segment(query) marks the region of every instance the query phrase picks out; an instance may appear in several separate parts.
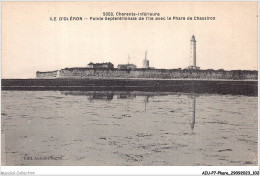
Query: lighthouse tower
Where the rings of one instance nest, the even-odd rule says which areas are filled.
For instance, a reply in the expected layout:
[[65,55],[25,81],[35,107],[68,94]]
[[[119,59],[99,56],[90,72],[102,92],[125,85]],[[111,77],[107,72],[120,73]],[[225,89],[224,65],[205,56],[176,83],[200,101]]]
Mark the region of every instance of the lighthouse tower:
[[192,35],[192,37],[190,41],[190,49],[191,49],[190,53],[191,55],[190,57],[191,65],[187,68],[192,69],[200,69],[200,68],[196,66],[196,40],[194,35]]
[[196,67],[196,43],[195,36],[193,35],[190,42],[191,46],[191,65],[192,67]]

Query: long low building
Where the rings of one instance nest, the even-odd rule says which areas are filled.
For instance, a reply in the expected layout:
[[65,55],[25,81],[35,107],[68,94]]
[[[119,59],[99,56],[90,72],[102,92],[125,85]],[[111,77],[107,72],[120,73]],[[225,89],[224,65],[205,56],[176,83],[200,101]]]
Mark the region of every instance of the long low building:
[[119,64],[118,67],[118,69],[135,69],[138,67],[136,65],[132,64]]
[[90,62],[87,66],[87,68],[104,68],[113,69],[114,67],[114,66],[111,62],[105,63],[94,63]]

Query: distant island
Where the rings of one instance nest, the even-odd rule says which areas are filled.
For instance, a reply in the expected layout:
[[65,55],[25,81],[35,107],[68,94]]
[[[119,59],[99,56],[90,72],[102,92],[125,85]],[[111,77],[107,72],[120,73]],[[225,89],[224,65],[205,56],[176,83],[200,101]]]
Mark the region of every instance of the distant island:
[[147,58],[147,52],[145,52],[145,57],[143,61],[143,68],[137,68],[136,65],[128,63],[129,64],[119,64],[116,69],[111,62],[103,63],[94,63],[90,62],[86,67],[82,67],[66,68],[59,70],[44,72],[36,71],[36,79],[47,79],[70,78],[80,79],[91,78],[95,79],[99,78],[106,79],[106,78],[111,79],[121,78],[122,79],[130,78],[135,79],[203,79],[212,80],[217,79],[240,80],[258,80],[258,71],[254,70],[233,70],[229,71],[221,69],[217,70],[210,69],[202,70],[196,64],[196,42],[194,34],[190,39],[191,52],[191,65],[185,69],[156,69],[149,66],[149,61]]

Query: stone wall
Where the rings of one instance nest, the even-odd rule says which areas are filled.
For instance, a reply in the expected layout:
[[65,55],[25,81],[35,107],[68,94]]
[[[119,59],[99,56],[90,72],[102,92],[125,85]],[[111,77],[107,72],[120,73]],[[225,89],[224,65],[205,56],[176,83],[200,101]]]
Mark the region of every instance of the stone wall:
[[56,71],[44,72],[38,72],[40,71],[36,72],[36,78],[43,79],[51,79],[59,77],[58,76],[58,72],[60,71]]
[[[131,70],[109,69],[104,69],[82,68],[68,68],[60,70],[59,78],[147,78],[170,79],[222,79],[245,80],[257,80],[257,71],[247,71],[235,70],[231,71],[217,70],[193,70],[183,69],[185,70],[177,69],[170,69],[172,70],[164,69],[139,69]],[[52,72],[37,72],[37,78],[57,78],[57,71]]]

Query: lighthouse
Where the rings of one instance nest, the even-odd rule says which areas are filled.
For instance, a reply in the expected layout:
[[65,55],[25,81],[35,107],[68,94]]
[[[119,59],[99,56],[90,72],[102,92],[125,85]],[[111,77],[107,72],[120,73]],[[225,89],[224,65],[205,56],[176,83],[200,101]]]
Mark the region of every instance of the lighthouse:
[[190,59],[191,65],[187,68],[192,69],[199,69],[201,68],[197,67],[196,62],[196,40],[194,35],[192,35],[190,42]]
[[191,46],[191,65],[192,67],[196,67],[196,42],[195,37],[193,34],[190,42]]

